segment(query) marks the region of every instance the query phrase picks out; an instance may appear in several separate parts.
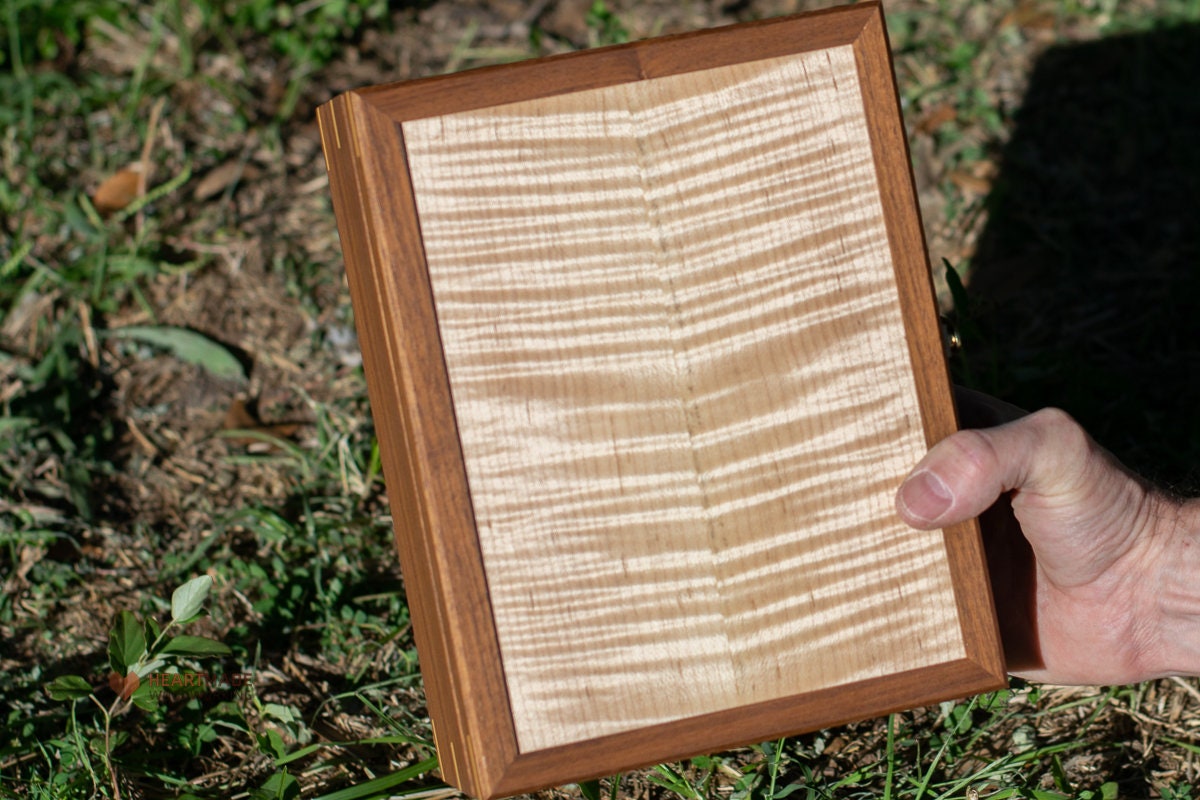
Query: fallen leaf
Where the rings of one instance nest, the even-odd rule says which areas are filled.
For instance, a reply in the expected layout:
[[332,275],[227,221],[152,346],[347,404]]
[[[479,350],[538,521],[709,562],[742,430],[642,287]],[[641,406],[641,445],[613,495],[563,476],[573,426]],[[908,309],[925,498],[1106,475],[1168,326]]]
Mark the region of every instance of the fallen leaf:
[[965,193],[979,195],[985,195],[991,190],[991,181],[962,170],[955,170],[950,173],[948,177],[957,187]]
[[1056,26],[1057,19],[1052,12],[1033,0],[1023,0],[1003,18],[1000,24],[1001,28],[1013,25],[1025,30],[1038,30],[1042,31],[1051,30]]
[[917,124],[918,131],[927,134],[932,134],[944,124],[953,121],[957,118],[957,111],[953,104],[943,103],[932,108],[921,117]]
[[[255,409],[256,403],[252,400],[237,398],[230,405],[225,415],[222,425],[222,431],[228,431],[258,434],[277,439],[289,439],[300,429],[300,423],[288,423],[264,424],[258,416]],[[235,444],[250,447],[259,446],[269,449],[272,444],[256,436],[226,435],[222,437]]]
[[592,6],[591,0],[559,0],[547,14],[539,21],[542,28],[556,35],[567,39],[577,44],[585,44],[589,30],[587,22],[588,11]]
[[176,358],[202,367],[218,378],[245,380],[246,374],[241,362],[226,346],[217,341],[190,329],[170,326],[128,326],[109,330],[107,336],[134,340],[169,350]]
[[207,173],[204,178],[200,180],[195,189],[193,195],[196,200],[206,200],[224,191],[230,186],[240,181],[252,180],[260,174],[260,170],[255,166],[238,159],[233,159],[223,163]]
[[120,170],[103,181],[92,196],[92,204],[101,215],[108,215],[121,210],[130,204],[137,196],[141,173],[140,164]]
[[256,414],[251,411],[247,400],[238,397],[231,404],[227,410],[222,423],[222,430],[246,430],[258,427],[262,424]]

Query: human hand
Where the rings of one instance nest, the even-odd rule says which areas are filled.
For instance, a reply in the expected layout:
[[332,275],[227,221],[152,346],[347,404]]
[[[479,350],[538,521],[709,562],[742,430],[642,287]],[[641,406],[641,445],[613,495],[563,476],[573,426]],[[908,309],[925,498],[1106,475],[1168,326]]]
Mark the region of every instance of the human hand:
[[[1009,672],[1023,677],[1050,683],[1121,684],[1172,674],[1200,674],[1200,513],[1195,505],[1175,502],[1125,469],[1064,412],[1050,408],[994,427],[961,431],[936,444],[914,469],[897,494],[897,509],[906,523],[921,529],[939,528],[980,515]],[[972,392],[959,400],[965,422],[999,423],[1005,412]]]

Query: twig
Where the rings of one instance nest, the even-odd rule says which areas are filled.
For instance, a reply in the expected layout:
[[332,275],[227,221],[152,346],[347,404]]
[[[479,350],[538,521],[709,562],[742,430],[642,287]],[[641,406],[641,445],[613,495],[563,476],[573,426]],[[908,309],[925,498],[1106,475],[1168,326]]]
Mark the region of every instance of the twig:
[[152,457],[157,456],[159,452],[157,447],[145,436],[131,416],[126,416],[125,421],[130,434],[141,447],[147,456]]
[[1164,720],[1157,719],[1116,702],[1110,704],[1118,712],[1126,715],[1143,724],[1168,730],[1180,738],[1191,740],[1196,737],[1196,732],[1187,730]]
[[[156,130],[165,101],[165,97],[160,97],[152,108],[140,159],[140,169],[138,173],[137,192],[137,198],[145,197],[151,171],[151,164],[150,159]],[[140,235],[142,231],[144,222],[144,209],[139,209],[135,218],[136,231]]]
[[1169,679],[1179,686],[1196,700],[1200,701],[1200,691],[1195,687],[1182,678],[1177,676],[1173,676]]
[[77,306],[89,364],[95,369],[99,369],[99,357],[96,337],[91,318],[90,309],[84,301],[80,300]]
[[106,709],[93,693],[89,697],[100,709],[104,717],[104,750],[102,757],[110,780],[114,795],[114,800],[120,800],[119,781],[111,760],[111,718],[121,700],[119,694],[112,707]]

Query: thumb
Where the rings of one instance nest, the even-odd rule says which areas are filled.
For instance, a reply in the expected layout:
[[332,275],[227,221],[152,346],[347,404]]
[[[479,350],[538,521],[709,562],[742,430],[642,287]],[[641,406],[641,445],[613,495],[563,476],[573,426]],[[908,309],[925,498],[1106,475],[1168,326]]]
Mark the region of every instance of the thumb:
[[980,515],[1004,493],[1012,490],[1057,500],[1055,506],[1084,498],[1072,496],[1085,492],[1089,455],[1093,446],[1086,433],[1063,411],[1046,409],[1000,426],[985,429],[959,431],[935,445],[917,465],[898,491],[896,502],[897,511],[905,522],[916,528],[927,529],[942,527]]
[[1004,493],[1013,492],[1012,509],[1043,570],[1061,587],[1089,582],[1130,549],[1153,514],[1151,493],[1088,436],[1068,414],[1056,409],[1046,409],[998,427],[957,432],[933,447],[914,469],[897,493],[896,508],[903,520],[921,530],[942,527],[980,515]]

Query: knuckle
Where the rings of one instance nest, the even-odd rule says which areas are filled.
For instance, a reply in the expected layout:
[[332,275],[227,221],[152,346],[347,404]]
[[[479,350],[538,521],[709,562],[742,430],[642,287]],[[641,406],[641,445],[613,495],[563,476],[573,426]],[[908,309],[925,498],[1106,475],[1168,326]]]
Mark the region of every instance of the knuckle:
[[1082,488],[1089,473],[1096,447],[1093,441],[1082,426],[1069,413],[1057,408],[1047,408],[1037,412],[1030,417],[1036,427],[1037,446],[1044,454],[1043,458],[1054,465],[1053,474],[1059,491],[1069,492]]
[[945,440],[943,444],[952,453],[955,464],[955,472],[959,479],[973,485],[996,474],[999,461],[998,452],[991,438],[984,432],[972,429],[960,431]]
[[1028,417],[1045,435],[1068,440],[1074,443],[1086,441],[1086,435],[1081,425],[1067,412],[1059,408],[1049,407],[1035,412]]
[[1052,443],[1058,449],[1073,453],[1085,452],[1090,449],[1091,439],[1081,425],[1069,413],[1057,408],[1047,408],[1036,412],[1032,417],[1039,429],[1042,443]]

